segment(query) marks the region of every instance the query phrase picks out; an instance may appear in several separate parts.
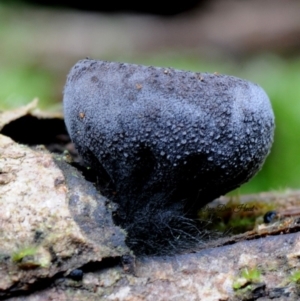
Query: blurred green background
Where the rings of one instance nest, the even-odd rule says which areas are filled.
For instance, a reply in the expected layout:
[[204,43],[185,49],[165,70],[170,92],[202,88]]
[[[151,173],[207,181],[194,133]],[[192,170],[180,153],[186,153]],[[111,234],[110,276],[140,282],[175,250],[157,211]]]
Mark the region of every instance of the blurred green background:
[[107,14],[91,12],[81,12],[65,8],[42,8],[14,2],[12,4],[7,1],[0,2],[0,110],[10,109],[27,103],[37,96],[40,100],[39,107],[44,110],[61,111],[62,91],[68,71],[78,60],[88,56],[96,59],[131,62],[159,66],[163,66],[195,71],[224,73],[247,79],[261,85],[270,97],[276,117],[276,128],[274,146],[263,168],[251,181],[240,188],[238,193],[251,193],[300,187],[300,37],[300,21],[296,20],[292,24],[291,19],[300,19],[300,6],[294,1],[285,1],[285,9],[281,7],[279,1],[274,0],[272,5],[267,1],[254,1],[250,6],[244,1],[229,1],[226,7],[220,1],[208,7],[170,17],[131,14]]

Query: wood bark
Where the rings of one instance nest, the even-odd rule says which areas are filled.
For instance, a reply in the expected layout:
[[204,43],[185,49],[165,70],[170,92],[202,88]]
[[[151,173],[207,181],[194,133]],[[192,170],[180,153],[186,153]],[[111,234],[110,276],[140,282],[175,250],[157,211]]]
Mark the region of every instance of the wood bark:
[[[125,232],[113,224],[108,201],[73,167],[68,162],[68,156],[62,157],[54,156],[42,147],[32,148],[15,143],[10,138],[0,135],[0,298],[14,300],[183,300],[270,300],[276,298],[295,300],[299,294],[300,248],[299,222],[297,212],[300,196],[299,191],[291,191],[280,193],[270,193],[240,198],[242,203],[252,201],[272,203],[279,210],[294,212],[291,217],[281,218],[269,226],[262,224],[252,231],[234,236],[224,237],[204,243],[188,253],[174,256],[135,258],[125,244]],[[80,269],[84,272],[82,280],[74,280],[69,273],[75,269]],[[211,208],[228,203],[228,198],[222,198],[212,203]]]

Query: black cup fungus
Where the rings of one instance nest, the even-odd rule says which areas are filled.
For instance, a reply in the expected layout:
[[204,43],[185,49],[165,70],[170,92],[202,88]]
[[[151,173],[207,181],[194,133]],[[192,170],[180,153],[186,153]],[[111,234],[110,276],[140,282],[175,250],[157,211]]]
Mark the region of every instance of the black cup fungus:
[[138,254],[155,254],[172,253],[189,248],[194,244],[201,241],[206,235],[197,220],[197,211],[206,204],[246,182],[259,171],[272,146],[274,130],[274,116],[270,102],[264,90],[255,84],[232,76],[191,72],[167,68],[149,67],[131,64],[84,59],[78,62],[69,73],[64,92],[64,108],[65,122],[71,138],[86,164],[108,177],[117,193],[110,198],[119,205],[114,214],[114,222],[127,230],[127,244]]

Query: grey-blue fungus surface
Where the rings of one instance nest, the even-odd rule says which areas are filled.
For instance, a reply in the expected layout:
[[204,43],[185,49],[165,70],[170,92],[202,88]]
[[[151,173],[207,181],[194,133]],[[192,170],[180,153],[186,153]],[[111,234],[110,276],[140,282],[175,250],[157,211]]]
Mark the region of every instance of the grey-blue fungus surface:
[[70,71],[64,91],[64,113],[66,126],[72,140],[85,163],[107,178],[113,187],[115,194],[108,196],[119,207],[114,213],[114,222],[127,230],[127,243],[137,253],[146,254],[164,253],[186,249],[205,236],[197,220],[197,210],[220,196],[238,187],[247,181],[259,171],[269,152],[273,141],[274,127],[274,114],[268,97],[262,88],[255,84],[232,76],[190,72],[169,68],[149,67],[140,65],[84,59],[78,62]]

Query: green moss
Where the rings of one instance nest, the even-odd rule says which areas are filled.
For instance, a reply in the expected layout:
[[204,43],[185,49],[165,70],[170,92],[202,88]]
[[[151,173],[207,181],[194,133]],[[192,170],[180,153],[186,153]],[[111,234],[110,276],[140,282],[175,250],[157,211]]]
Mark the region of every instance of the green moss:
[[241,203],[239,197],[231,197],[230,201],[226,204],[218,205],[215,207],[211,207],[208,205],[199,211],[199,218],[202,220],[211,221],[209,228],[223,233],[228,231],[232,234],[237,234],[246,232],[254,229],[257,222],[259,218],[262,222],[262,217],[267,211],[274,210],[274,205],[266,202],[260,202],[254,199],[255,200],[245,203]]
[[239,280],[241,279],[237,279],[233,282],[232,286],[234,290],[238,290],[242,288],[244,285],[245,284],[241,281]]
[[243,277],[249,281],[252,282],[258,282],[260,281],[261,273],[257,268],[250,269],[246,268],[242,271],[242,277]]
[[26,270],[40,268],[47,268],[50,266],[51,262],[51,255],[48,250],[40,246],[41,247],[33,246],[27,246],[19,249],[15,252],[12,254],[11,259],[20,269]]
[[22,248],[13,253],[11,258],[13,262],[20,262],[26,257],[30,256],[34,256],[37,252],[37,248],[35,247],[26,247]]
[[238,290],[242,289],[251,290],[252,288],[252,284],[260,282],[261,278],[261,272],[256,268],[244,268],[240,273],[238,277],[234,280],[232,286],[234,290]]
[[298,270],[294,272],[293,272],[291,276],[290,277],[290,281],[299,283],[300,281],[300,271]]

